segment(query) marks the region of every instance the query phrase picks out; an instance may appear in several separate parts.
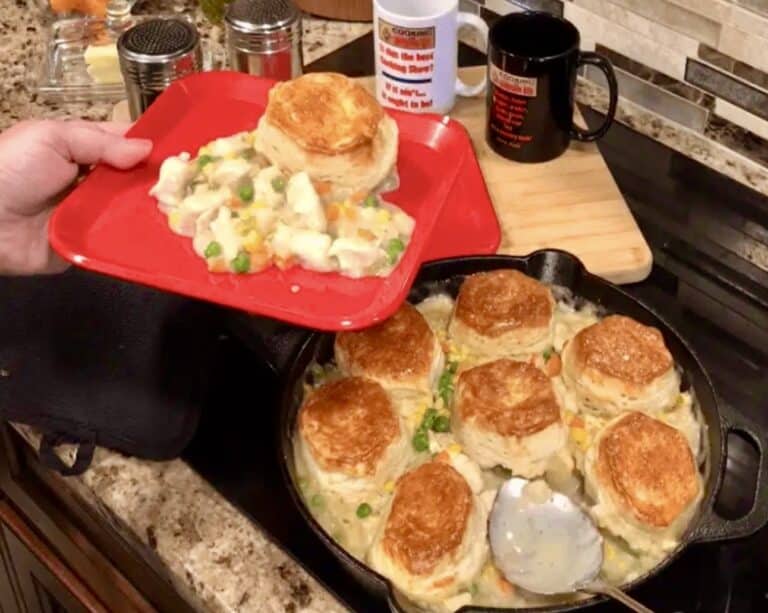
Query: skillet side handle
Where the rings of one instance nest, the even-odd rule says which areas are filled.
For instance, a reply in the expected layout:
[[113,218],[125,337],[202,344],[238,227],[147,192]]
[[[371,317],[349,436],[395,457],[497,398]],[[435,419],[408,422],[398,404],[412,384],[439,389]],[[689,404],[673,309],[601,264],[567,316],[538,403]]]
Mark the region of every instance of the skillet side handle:
[[[741,518],[734,520],[725,519],[719,516],[713,508],[706,510],[690,538],[691,542],[712,542],[736,539],[750,536],[759,530],[768,523],[768,437],[761,426],[750,418],[739,414],[721,404],[721,411],[726,427],[726,434],[739,433],[749,438],[758,449],[758,471],[752,508]],[[727,462],[727,447],[723,462]]]

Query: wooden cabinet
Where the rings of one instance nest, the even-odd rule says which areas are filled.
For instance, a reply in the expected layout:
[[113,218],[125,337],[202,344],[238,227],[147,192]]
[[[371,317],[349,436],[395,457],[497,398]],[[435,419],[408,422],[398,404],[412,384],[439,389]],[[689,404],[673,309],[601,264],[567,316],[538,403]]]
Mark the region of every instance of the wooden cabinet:
[[7,501],[0,501],[0,537],[3,541],[6,558],[7,578],[9,585],[15,582],[15,589],[11,589],[11,593],[16,595],[16,606],[20,605],[25,613],[107,613],[106,609],[95,597],[81,580],[72,573],[66,566],[29,527]]
[[77,497],[63,482],[63,478],[40,464],[35,453],[12,428],[0,423],[0,613],[146,613],[159,612],[186,613],[194,610],[175,590],[165,576],[156,556],[143,554],[140,548],[128,542],[92,508]]

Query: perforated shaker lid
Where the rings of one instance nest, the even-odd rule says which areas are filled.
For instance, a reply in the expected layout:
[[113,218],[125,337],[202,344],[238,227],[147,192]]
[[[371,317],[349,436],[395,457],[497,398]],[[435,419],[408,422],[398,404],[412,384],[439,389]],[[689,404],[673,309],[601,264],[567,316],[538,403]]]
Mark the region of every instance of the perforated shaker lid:
[[227,6],[225,21],[239,31],[248,32],[268,33],[289,28],[299,20],[300,13],[297,7],[289,0],[235,0]]
[[123,57],[138,62],[154,62],[175,59],[193,50],[198,44],[199,35],[193,25],[181,19],[153,19],[141,22],[123,33],[119,38],[117,45],[119,54]]

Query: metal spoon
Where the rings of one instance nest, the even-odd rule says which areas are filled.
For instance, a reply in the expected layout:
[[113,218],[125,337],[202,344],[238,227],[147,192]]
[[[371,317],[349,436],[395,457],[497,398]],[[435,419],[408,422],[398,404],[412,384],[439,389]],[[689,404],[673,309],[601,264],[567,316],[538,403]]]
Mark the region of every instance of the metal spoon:
[[654,613],[617,588],[597,578],[603,562],[603,539],[592,520],[567,496],[551,491],[543,481],[533,482],[519,478],[512,478],[504,483],[497,495],[489,519],[489,540],[495,564],[509,581],[530,592],[547,595],[571,593],[579,591],[606,595],[641,613]]

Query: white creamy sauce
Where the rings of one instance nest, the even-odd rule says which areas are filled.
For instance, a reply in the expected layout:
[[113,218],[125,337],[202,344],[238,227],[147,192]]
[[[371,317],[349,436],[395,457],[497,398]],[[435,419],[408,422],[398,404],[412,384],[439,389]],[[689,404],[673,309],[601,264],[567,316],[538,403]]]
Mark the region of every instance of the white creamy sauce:
[[[312,513],[327,532],[343,547],[358,559],[365,561],[367,550],[381,524],[394,490],[394,480],[387,483],[378,492],[364,501],[372,507],[371,514],[362,519],[356,515],[360,500],[344,500],[336,494],[321,491],[317,484],[307,478],[306,467],[299,453],[294,453],[301,491]],[[544,478],[548,487],[567,496],[585,509],[590,503],[584,496],[581,473],[584,451],[607,421],[580,411],[573,396],[557,376],[552,379],[555,391],[563,407],[563,419],[570,429],[567,452],[551,460]],[[482,606],[516,608],[547,605],[583,599],[585,595],[545,596],[531,593],[503,581],[499,570],[489,561],[468,590],[448,600],[434,611],[452,611],[466,604]],[[429,432],[428,451],[415,454],[406,471],[441,453],[447,454],[453,467],[464,476],[474,493],[491,505],[497,490],[511,474],[500,467],[484,470],[462,452],[462,448],[451,432]],[[661,562],[664,556],[636,554],[622,541],[601,530],[604,541],[604,557],[600,575],[609,582],[620,585],[641,576]],[[457,362],[457,372],[476,365],[480,360],[452,342],[447,333],[448,324],[454,308],[454,300],[445,293],[429,297],[416,306],[436,333],[446,351],[446,363]],[[558,354],[566,342],[581,330],[599,320],[598,309],[590,304],[576,310],[566,291],[556,287],[552,293],[560,299],[555,310],[552,345]],[[676,405],[660,418],[683,432],[697,457],[703,459],[703,423],[690,393],[681,393]],[[546,567],[562,555],[571,556],[573,552],[563,550],[565,540],[550,532],[536,550],[535,563]],[[418,406],[407,424],[409,437],[414,433],[428,407]],[[326,365],[318,384],[340,375],[333,365]],[[442,414],[448,414],[436,389],[432,405]],[[547,365],[544,355],[530,356],[539,367]],[[532,533],[531,538],[543,539],[542,535]]]

